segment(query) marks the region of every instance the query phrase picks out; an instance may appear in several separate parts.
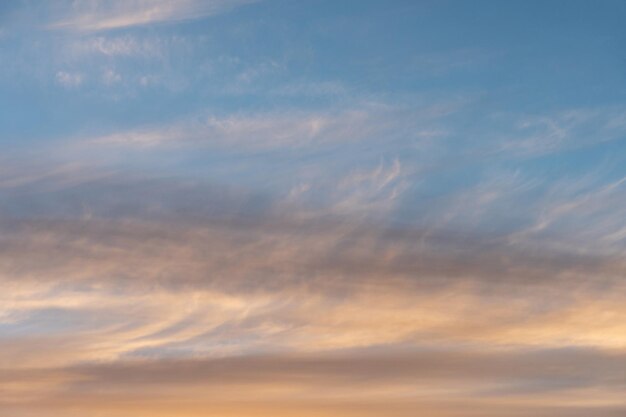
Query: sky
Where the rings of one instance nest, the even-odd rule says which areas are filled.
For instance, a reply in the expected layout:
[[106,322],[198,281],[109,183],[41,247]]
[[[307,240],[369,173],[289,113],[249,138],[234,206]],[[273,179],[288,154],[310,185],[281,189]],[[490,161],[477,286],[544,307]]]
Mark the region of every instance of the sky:
[[626,417],[626,6],[625,1],[233,0],[12,0],[0,2],[0,416],[11,417]]

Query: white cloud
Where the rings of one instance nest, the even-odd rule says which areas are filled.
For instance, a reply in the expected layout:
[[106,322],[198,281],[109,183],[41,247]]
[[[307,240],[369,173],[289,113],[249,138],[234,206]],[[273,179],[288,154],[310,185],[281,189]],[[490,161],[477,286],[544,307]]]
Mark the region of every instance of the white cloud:
[[380,105],[368,105],[349,109],[327,111],[297,112],[293,111],[235,115],[220,117],[212,115],[182,120],[169,124],[145,127],[89,139],[86,143],[113,146],[142,147],[200,145],[222,147],[235,147],[251,149],[301,148],[310,146],[331,145],[368,140],[391,140],[398,135],[409,138],[422,138],[424,132],[431,132],[428,122],[443,116],[430,114],[430,109],[411,111]]
[[504,142],[499,146],[500,150],[521,156],[538,156],[552,154],[568,150],[578,149],[621,138],[625,131],[626,125],[624,121],[626,117],[626,110],[621,107],[607,107],[599,109],[573,109],[552,114],[529,116],[521,119],[514,123],[514,133],[505,138]]
[[58,71],[56,74],[56,82],[61,85],[68,88],[77,87],[81,85],[84,80],[84,76],[80,73],[75,73],[63,71]]
[[87,0],[77,0],[68,5],[60,17],[48,27],[52,29],[65,29],[81,31],[96,31],[137,26],[165,22],[173,22],[204,17],[225,12],[235,7],[253,2],[255,0],[212,0],[208,1],[188,0],[111,0],[107,1]]
[[302,219],[309,219],[327,215],[347,217],[354,219],[367,219],[382,218],[398,205],[401,196],[408,188],[410,184],[407,177],[410,170],[404,167],[399,159],[394,159],[391,163],[381,162],[373,168],[356,169],[338,178],[334,176],[321,178],[308,182],[298,183],[289,190],[284,201],[286,207],[298,207],[298,216]]
[[143,75],[138,78],[139,83],[142,87],[146,87],[157,83],[158,82],[158,78],[156,76],[152,75]]
[[626,227],[623,222],[626,217],[626,200],[625,196],[626,176],[612,182],[599,184],[589,178],[578,178],[559,181],[554,184],[540,201],[535,204],[534,220],[528,227],[512,235],[510,240],[517,243],[522,242],[529,245],[535,245],[539,243],[582,253],[623,253],[626,242]]
[[274,90],[270,93],[280,96],[308,96],[312,97],[329,96],[339,96],[347,93],[346,87],[342,84],[338,82],[328,81],[322,82],[304,82],[285,85],[285,86]]
[[102,80],[104,84],[108,85],[112,85],[118,83],[122,81],[122,77],[119,73],[112,69],[106,69],[103,74],[102,76]]
[[81,39],[71,43],[69,48],[75,55],[82,56],[86,54],[98,54],[110,57],[122,56],[158,57],[163,55],[163,49],[167,46],[166,43],[171,41],[153,37],[139,37],[126,35],[124,36],[116,36],[112,37],[102,36],[90,37],[86,39]]
[[362,213],[383,213],[395,207],[398,198],[401,194],[408,187],[408,183],[403,179],[403,167],[399,160],[395,159],[388,168],[384,163],[379,164],[375,169],[358,171],[354,172],[341,180],[337,186],[336,195],[337,199],[333,207],[334,212],[355,214]]

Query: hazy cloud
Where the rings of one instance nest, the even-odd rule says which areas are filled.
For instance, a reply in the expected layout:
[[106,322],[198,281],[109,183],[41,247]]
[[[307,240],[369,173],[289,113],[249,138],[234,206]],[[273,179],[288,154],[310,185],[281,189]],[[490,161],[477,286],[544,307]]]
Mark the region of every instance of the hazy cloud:
[[241,5],[254,2],[254,0],[212,0],[208,1],[188,0],[165,1],[161,0],[140,0],[118,1],[81,0],[65,4],[57,9],[58,18],[48,26],[52,29],[62,29],[84,31],[93,31],[106,30],[166,22],[175,22],[209,16],[224,12]]

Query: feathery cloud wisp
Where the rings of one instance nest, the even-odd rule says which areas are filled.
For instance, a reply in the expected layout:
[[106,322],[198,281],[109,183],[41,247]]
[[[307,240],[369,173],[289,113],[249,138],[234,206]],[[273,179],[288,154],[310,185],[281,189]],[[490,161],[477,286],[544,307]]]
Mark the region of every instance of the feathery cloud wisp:
[[48,28],[83,31],[95,31],[106,30],[166,22],[173,22],[210,16],[227,11],[235,7],[254,2],[256,0],[211,0],[207,1],[191,0],[177,0],[173,1],[155,0],[127,0],[123,1],[117,0],[107,1],[81,0],[67,4],[57,21],[50,24]]

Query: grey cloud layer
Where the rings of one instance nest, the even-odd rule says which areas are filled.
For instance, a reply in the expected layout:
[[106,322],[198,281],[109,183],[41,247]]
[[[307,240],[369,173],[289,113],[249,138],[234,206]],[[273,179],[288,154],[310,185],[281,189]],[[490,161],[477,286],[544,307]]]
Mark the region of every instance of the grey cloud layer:
[[[599,225],[555,224],[564,215],[583,219],[606,211],[620,196],[621,181],[601,189],[552,190],[538,199],[535,223],[513,230],[449,227],[446,218],[460,207],[422,206],[422,211],[437,224],[392,222],[389,212],[362,202],[386,200],[404,176],[400,161],[353,173],[336,182],[334,190],[349,198],[321,200],[340,211],[310,204],[304,187],[282,194],[254,192],[238,187],[74,165],[3,165],[0,204],[0,317],[0,407],[13,416],[76,417],[95,409],[106,415],[147,414],[160,417],[182,412],[186,415],[281,416],[331,413],[336,416],[412,416],[417,411],[441,417],[480,416],[498,416],[505,412],[523,416],[620,415],[623,411],[625,329],[623,263],[620,241],[605,242]],[[594,248],[553,244],[588,230],[598,243]],[[472,217],[488,215],[491,199],[472,208]],[[360,217],[360,208],[380,215]],[[550,228],[551,240],[536,238]],[[463,196],[446,200],[454,204],[464,201]]]
[[[298,214],[301,206],[224,188],[166,180],[127,179],[94,175],[93,179],[75,182],[58,178],[31,177],[30,182],[9,181],[2,204],[0,251],[0,279],[13,287],[2,303],[6,323],[39,323],[38,314],[65,314],[74,318],[66,329],[38,328],[41,334],[5,339],[4,349],[17,355],[36,340],[64,338],[74,355],[90,360],[125,356],[214,354],[218,352],[287,349],[296,351],[361,346],[373,343],[419,343],[420,339],[460,342],[559,346],[563,343],[617,348],[625,345],[619,331],[625,312],[622,306],[624,263],[616,253],[583,254],[553,247],[533,247],[519,237],[512,244],[507,236],[397,226],[320,212],[318,216]],[[35,344],[31,357],[35,363],[57,360]],[[124,311],[133,311],[133,320],[124,317]],[[86,324],[98,323],[94,332]],[[57,359],[65,364],[66,355]]]

